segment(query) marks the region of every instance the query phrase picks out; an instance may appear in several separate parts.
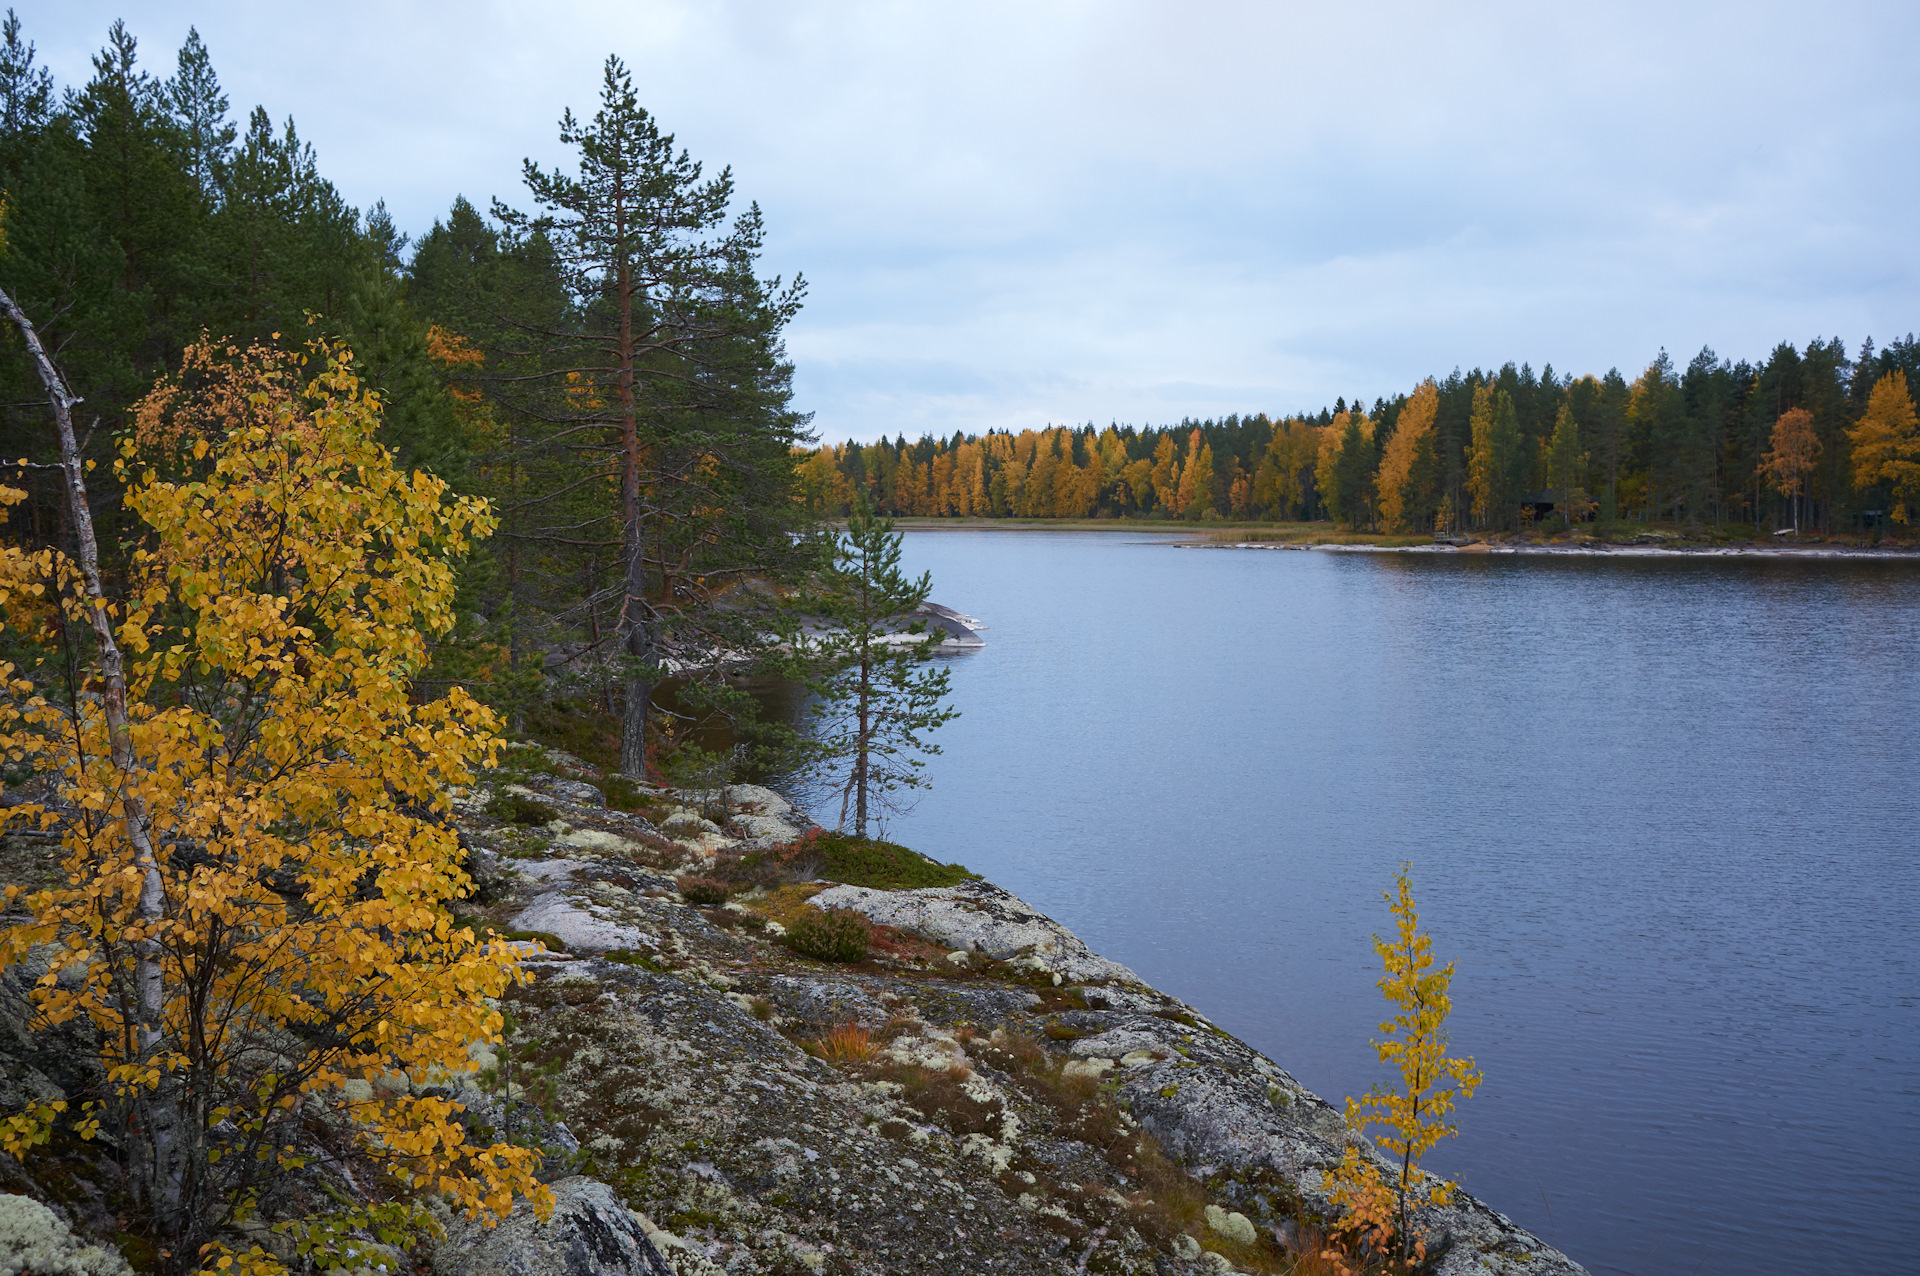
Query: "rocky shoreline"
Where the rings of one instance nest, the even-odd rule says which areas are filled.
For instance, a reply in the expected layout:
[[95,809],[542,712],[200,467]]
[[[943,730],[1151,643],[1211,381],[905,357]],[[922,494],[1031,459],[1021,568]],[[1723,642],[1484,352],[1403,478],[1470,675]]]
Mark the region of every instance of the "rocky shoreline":
[[1732,557],[1782,559],[1824,559],[1920,561],[1920,549],[1834,545],[1666,545],[1654,543],[1618,543],[1595,540],[1576,543],[1477,542],[1461,544],[1440,543],[1391,546],[1386,545],[1249,541],[1184,542],[1179,548],[1246,550],[1310,550],[1341,553],[1441,555],[1461,554],[1534,555],[1565,557],[1670,557]]
[[[462,796],[455,807],[477,886],[472,924],[493,926],[522,946],[534,982],[503,999],[512,1027],[500,1051],[476,1050],[472,1073],[435,1082],[464,1105],[475,1132],[542,1146],[558,1208],[544,1224],[524,1209],[495,1230],[453,1219],[439,1244],[387,1266],[452,1276],[559,1276],[1112,1272],[1162,1276],[1286,1270],[1331,1213],[1324,1179],[1348,1138],[1339,1113],[1274,1063],[996,885],[972,877],[947,886],[889,890],[811,880],[806,866],[705,908],[686,901],[684,875],[795,844],[809,824],[773,791],[738,785],[719,794],[643,793],[645,814],[613,810],[574,759],[549,753],[544,770]],[[1450,1207],[1422,1214],[1436,1273],[1574,1276],[1585,1269],[1464,1191]],[[858,910],[878,925],[872,956],[853,966],[811,961],[778,941],[802,903]],[[23,1028],[22,972],[13,970],[0,1016],[0,1071],[11,1090],[57,1091]],[[85,1207],[34,1191],[58,1207],[84,1243],[104,1232]],[[7,1190],[21,1192],[21,1166],[10,1166]]]

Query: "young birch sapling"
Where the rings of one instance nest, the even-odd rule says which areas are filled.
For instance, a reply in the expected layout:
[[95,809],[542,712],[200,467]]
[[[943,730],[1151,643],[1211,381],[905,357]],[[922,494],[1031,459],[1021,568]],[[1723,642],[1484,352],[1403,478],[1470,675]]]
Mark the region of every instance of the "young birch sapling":
[[1350,1142],[1335,1175],[1334,1201],[1347,1209],[1341,1231],[1407,1268],[1425,1256],[1425,1240],[1412,1235],[1412,1212],[1421,1205],[1444,1206],[1457,1188],[1451,1181],[1433,1182],[1418,1162],[1441,1139],[1458,1133],[1445,1119],[1458,1098],[1470,1097],[1482,1079],[1471,1058],[1451,1058],[1445,1022],[1451,1008],[1449,988],[1454,966],[1434,967],[1429,937],[1421,932],[1407,865],[1397,875],[1397,897],[1383,894],[1398,923],[1394,940],[1372,939],[1385,971],[1377,987],[1401,1011],[1378,1026],[1386,1038],[1374,1044],[1381,1062],[1394,1065],[1399,1073],[1398,1085],[1377,1085],[1359,1099],[1347,1099],[1346,1120],[1357,1136],[1373,1127],[1384,1128],[1376,1142],[1398,1163],[1390,1178],[1383,1178],[1379,1165]]

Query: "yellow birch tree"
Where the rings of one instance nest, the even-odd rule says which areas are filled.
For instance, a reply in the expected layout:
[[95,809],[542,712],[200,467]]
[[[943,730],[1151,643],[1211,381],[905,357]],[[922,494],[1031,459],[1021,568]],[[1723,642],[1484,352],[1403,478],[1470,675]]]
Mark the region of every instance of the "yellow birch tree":
[[[129,510],[148,527],[122,606],[102,600],[91,555],[78,566],[58,551],[0,550],[0,619],[26,637],[51,634],[53,657],[34,668],[0,664],[0,750],[44,776],[46,795],[0,814],[0,822],[59,831],[64,881],[23,899],[31,919],[0,933],[0,964],[53,954],[33,998],[44,1023],[89,1019],[98,1030],[109,1087],[77,1131],[113,1119],[165,1271],[281,1269],[257,1244],[232,1253],[237,1227],[266,1223],[322,1264],[350,1258],[357,1229],[397,1242],[431,1226],[421,1198],[431,1192],[478,1217],[504,1214],[517,1194],[541,1195],[531,1149],[469,1144],[453,1102],[421,1092],[419,1083],[469,1067],[468,1044],[497,1039],[502,1022],[488,1002],[522,975],[507,948],[453,927],[448,905],[468,889],[449,800],[497,750],[492,713],[456,688],[441,700],[413,703],[410,678],[427,663],[426,636],[452,624],[453,559],[494,525],[483,501],[453,497],[437,478],[399,473],[376,436],[380,402],[355,381],[347,352],[309,347],[315,377],[305,382],[299,355],[201,346],[187,353],[192,388],[166,381],[142,403],[119,462]],[[25,1155],[59,1116],[56,1103],[0,1121],[0,1144]],[[90,691],[96,684],[121,687],[124,708]],[[363,1185],[329,1200],[321,1184]]]
[[1815,429],[1812,414],[1802,407],[1784,412],[1777,420],[1772,432],[1770,449],[1762,463],[1777,490],[1790,500],[1796,534],[1800,526],[1800,510],[1807,488],[1807,481],[1821,450],[1821,443]]

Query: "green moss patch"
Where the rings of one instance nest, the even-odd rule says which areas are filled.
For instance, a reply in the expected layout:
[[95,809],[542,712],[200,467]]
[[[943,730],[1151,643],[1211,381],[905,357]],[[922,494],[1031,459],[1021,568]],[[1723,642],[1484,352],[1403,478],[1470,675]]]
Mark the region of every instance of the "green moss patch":
[[942,864],[899,844],[827,833],[803,840],[804,853],[820,859],[819,876],[836,882],[875,889],[910,889],[953,886],[979,876],[956,864]]
[[546,803],[522,794],[502,792],[495,795],[485,807],[485,813],[494,819],[518,825],[531,826],[543,825],[556,818],[557,813],[553,807]]

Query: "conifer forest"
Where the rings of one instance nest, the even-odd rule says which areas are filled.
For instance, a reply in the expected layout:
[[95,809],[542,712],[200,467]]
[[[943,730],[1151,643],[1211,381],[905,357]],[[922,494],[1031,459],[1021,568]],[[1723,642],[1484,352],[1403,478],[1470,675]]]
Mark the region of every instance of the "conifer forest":
[[[1632,367],[1436,367],[1326,403],[1235,403],[1254,378],[1155,367],[1134,381],[1071,369],[1055,384],[1169,387],[1161,421],[1062,424],[914,382],[895,400],[867,353],[837,422],[796,373],[833,360],[775,228],[808,222],[651,113],[646,75],[612,54],[541,112],[541,145],[407,221],[349,200],[294,119],[233,98],[198,31],[156,50],[117,20],[73,84],[45,66],[28,16],[6,10],[0,41],[0,1273],[586,1273],[764,1276],[968,1273],[1586,1273],[1556,1246],[1550,1188],[1598,1247],[1640,1228],[1639,1179],[1722,1140],[1741,1174],[1795,1160],[1754,1151],[1751,1077],[1724,1063],[1635,1072],[1580,1044],[1592,1023],[1629,1033],[1636,1002],[1567,992],[1629,949],[1663,982],[1757,950],[1844,972],[1879,1014],[1911,963],[1910,924],[1858,925],[1873,904],[1914,894],[1826,851],[1897,860],[1912,787],[1873,778],[1852,834],[1831,776],[1910,759],[1920,497],[1920,339],[1899,333],[1746,332],[1773,348],[1631,351]],[[1450,1179],[1454,1107],[1481,1084],[1480,1057],[1503,1105],[1530,1083],[1630,1073],[1630,1100],[1594,1089],[1594,1160],[1626,1183],[1604,1198],[1543,1102],[1470,1170],[1559,1174],[1494,1206]],[[1731,1206],[1639,1236],[1675,1271],[1700,1236],[1731,1262],[1775,1243],[1774,1199],[1724,1173]],[[1724,1002],[1748,1018],[1711,1031],[1677,983],[1644,996],[1686,1047],[1740,1041],[1778,1007],[1832,1009],[1740,969]],[[1747,862],[1713,857],[1772,841],[1836,867],[1739,906]],[[1666,599],[1719,588],[1729,618],[1661,631],[1622,583],[1638,557]],[[1798,1183],[1820,1228],[1868,1235],[1877,1210],[1819,1194],[1867,1195],[1809,1155]],[[1850,1088],[1877,1106],[1839,1141],[1901,1138],[1892,1100],[1833,1075],[1768,1081],[1798,1104]],[[1395,1008],[1372,1047],[1311,1039],[1309,1010],[1343,1014],[1370,984]],[[1353,949],[1352,884],[1392,855],[1392,939]],[[1855,646],[1800,659],[1796,588],[1825,588]],[[1673,949],[1689,904],[1764,927],[1762,939]],[[1885,975],[1806,955],[1851,928],[1890,949]],[[1802,723],[1800,682],[1855,678],[1856,711]],[[1693,1082],[1738,1088],[1723,1130],[1687,1134]],[[1222,1027],[1141,976],[1234,993]],[[1634,1163],[1608,1119],[1657,1116],[1661,1144]],[[1574,915],[1624,903],[1635,915],[1582,950]],[[1105,957],[1042,910],[1086,909],[1119,957]],[[1378,1064],[1392,1075],[1341,1110],[1317,1097]],[[914,804],[942,773],[962,796],[915,828]],[[1448,959],[1438,965],[1413,899],[1414,855]],[[883,254],[855,233],[822,294]],[[933,423],[953,434],[861,427],[859,409]],[[1655,888],[1614,885],[1614,862],[1653,864]],[[1891,1069],[1865,1011],[1844,1031]],[[1900,1177],[1848,1144],[1875,1192]],[[1116,367],[1139,334],[1090,339]],[[1653,1034],[1624,1048],[1635,1067],[1668,1048]],[[1182,535],[1052,535],[1094,525]],[[1560,623],[1574,593],[1602,619]],[[1759,793],[1736,804],[1723,761]]]
[[1159,426],[1085,425],[822,446],[802,462],[799,489],[813,508],[838,515],[859,488],[884,512],[917,517],[1329,521],[1349,530],[1394,533],[1513,530],[1541,507],[1576,508],[1576,518],[1671,523],[1690,528],[1742,523],[1763,533],[1790,525],[1840,535],[1880,529],[1908,535],[1920,508],[1920,436],[1912,395],[1920,370],[1920,348],[1910,334],[1879,347],[1867,337],[1851,355],[1841,338],[1779,343],[1763,360],[1732,362],[1705,348],[1681,367],[1663,350],[1631,381],[1620,371],[1575,375],[1511,364],[1426,380],[1412,390],[1295,414],[1252,413]]

